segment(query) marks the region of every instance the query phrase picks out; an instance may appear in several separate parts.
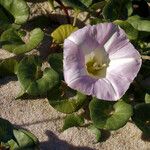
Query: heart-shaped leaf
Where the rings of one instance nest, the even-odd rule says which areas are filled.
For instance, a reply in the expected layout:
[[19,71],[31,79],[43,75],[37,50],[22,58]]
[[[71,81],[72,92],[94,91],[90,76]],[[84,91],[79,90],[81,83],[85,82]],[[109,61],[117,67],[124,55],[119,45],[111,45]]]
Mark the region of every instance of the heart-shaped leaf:
[[17,76],[19,81],[20,81],[22,88],[23,92],[21,93],[24,94],[26,93],[32,96],[44,95],[56,85],[59,83],[59,76],[57,72],[56,72],[51,68],[45,68],[43,72],[41,69],[41,66],[42,64],[39,58],[35,56],[28,56],[30,57],[26,57],[19,63],[18,67]]
[[30,34],[29,40],[25,43],[24,42],[21,38],[20,36],[20,32],[12,28],[10,29],[9,29],[3,32],[3,34],[1,36],[2,48],[8,50],[10,52],[17,54],[22,54],[30,51],[37,47],[43,39],[44,35],[43,31],[39,28],[37,28],[31,31]]
[[14,75],[15,74],[17,70],[18,60],[12,57],[13,58],[9,58],[1,60],[0,61],[0,79],[2,77]]
[[143,103],[135,105],[132,118],[135,123],[144,133],[145,134],[149,136],[150,136],[150,103],[144,104],[146,103]]
[[115,24],[119,25],[123,30],[125,30],[126,33],[128,38],[131,40],[134,40],[138,38],[138,30],[135,29],[131,24],[126,21],[119,20],[115,20],[114,23]]
[[69,128],[74,127],[82,126],[84,123],[84,118],[78,115],[72,114],[71,115],[67,115],[64,121],[64,124],[62,129],[63,131]]
[[57,72],[58,72],[61,78],[63,79],[63,54],[61,53],[52,53],[54,54],[50,54],[48,58],[48,62],[49,62],[51,67]]
[[[14,22],[17,24],[22,24],[26,22],[28,18],[29,14],[29,8],[27,4],[24,0],[0,0],[0,5],[1,5],[13,16],[15,20]],[[3,20],[6,21],[6,20],[7,19]]]
[[136,16],[133,16],[129,17],[127,21],[136,29],[140,31],[143,31],[150,32],[150,20],[145,19],[141,17],[134,15]]
[[86,96],[81,93],[75,91],[71,89],[65,85],[64,86],[62,85],[61,87],[57,87],[52,89],[48,94],[48,99],[51,106],[55,109],[63,113],[66,113],[67,114],[75,112],[80,109],[86,100]]
[[77,30],[78,28],[73,26],[69,24],[64,24],[66,25],[62,25],[60,26],[51,33],[52,39],[53,37],[53,42],[57,43],[58,44],[62,44],[67,37],[73,32]]
[[98,129],[114,130],[118,129],[124,126],[127,122],[131,116],[132,114],[132,106],[128,104],[123,101],[122,100],[115,103],[97,99],[95,98],[93,98],[89,105],[90,113],[91,118],[95,127],[100,128]]

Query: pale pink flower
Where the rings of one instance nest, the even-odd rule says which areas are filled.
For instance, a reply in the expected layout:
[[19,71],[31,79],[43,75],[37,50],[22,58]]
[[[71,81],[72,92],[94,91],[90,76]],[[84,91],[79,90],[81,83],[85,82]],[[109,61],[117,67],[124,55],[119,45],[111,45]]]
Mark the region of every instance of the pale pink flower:
[[87,95],[91,95],[104,100],[110,100],[114,101],[120,99],[125,93],[136,76],[141,66],[141,58],[139,53],[129,41],[126,36],[125,32],[118,26],[111,23],[103,23],[93,26],[89,25],[84,27],[85,28],[80,29],[73,33],[65,40],[64,45],[64,61],[63,59],[64,67],[64,76],[65,80],[69,87],[76,90],[86,94]]

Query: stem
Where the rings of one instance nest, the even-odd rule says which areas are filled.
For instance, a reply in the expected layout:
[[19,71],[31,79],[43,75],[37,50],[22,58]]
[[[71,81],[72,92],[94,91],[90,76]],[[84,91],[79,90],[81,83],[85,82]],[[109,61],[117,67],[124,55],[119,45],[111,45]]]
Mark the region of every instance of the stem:
[[73,22],[73,26],[76,26],[77,18],[80,12],[78,11],[79,10],[75,11],[74,15],[75,14]]

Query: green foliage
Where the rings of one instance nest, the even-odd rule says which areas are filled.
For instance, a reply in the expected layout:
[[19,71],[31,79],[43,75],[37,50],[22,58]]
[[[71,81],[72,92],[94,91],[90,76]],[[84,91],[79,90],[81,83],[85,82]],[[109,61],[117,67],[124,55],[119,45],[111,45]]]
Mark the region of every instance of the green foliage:
[[84,123],[84,118],[78,115],[72,114],[68,115],[67,115],[64,121],[64,124],[62,129],[63,131],[69,128],[74,127],[82,126]]
[[20,32],[16,30],[15,30],[12,28],[9,29],[3,32],[2,36],[1,34],[1,39],[2,47],[3,49],[8,50],[8,51],[18,55],[18,54],[22,54],[30,51],[37,47],[43,39],[44,35],[43,31],[39,28],[37,28],[31,31],[30,34],[29,40],[26,42],[24,42],[20,36]]
[[146,93],[145,98],[145,103],[150,103],[150,94]]
[[96,143],[100,141],[101,137],[101,131],[93,125],[91,125],[87,128],[95,135]]
[[134,109],[133,113],[134,111],[132,118],[135,123],[144,133],[145,134],[149,136],[150,136],[150,103],[144,104],[146,103],[143,103],[135,105]]
[[129,17],[127,21],[136,29],[140,31],[143,31],[150,32],[150,20],[148,20],[144,18],[137,16],[132,16],[130,17]]
[[3,142],[1,141],[6,142],[11,138],[13,138],[13,134],[12,130],[13,128],[12,124],[8,121],[2,118],[0,118],[0,142]]
[[9,58],[1,60],[0,61],[0,78],[7,76],[10,76],[16,74],[17,69],[18,61],[17,59],[12,57],[13,58]]
[[[1,5],[13,16],[15,20],[14,22],[17,24],[22,24],[26,22],[28,18],[29,14],[29,8],[25,1],[23,0],[0,0],[0,5]],[[7,24],[8,20],[8,19],[6,15],[4,15],[4,13],[0,15],[0,18],[2,18],[2,21],[6,22]],[[1,9],[0,12],[2,11]]]
[[103,15],[106,20],[115,21],[113,20],[120,19],[128,19],[126,18],[132,14],[132,4],[130,0],[109,0],[105,6],[103,10]]
[[76,9],[83,11],[89,11],[88,7],[86,6],[89,5],[91,2],[91,0],[87,0],[85,4],[84,2],[86,1],[84,0],[74,0],[76,1],[70,0],[62,0],[64,3],[73,8]]
[[96,3],[94,3],[91,7],[91,9],[95,10],[99,9],[103,9],[103,8],[106,4],[107,2],[103,0],[104,1],[100,1]]
[[115,20],[114,23],[115,24],[119,25],[126,33],[128,38],[131,40],[136,40],[138,37],[138,30],[135,29],[131,24],[126,21],[119,20]]
[[55,71],[59,73],[60,77],[63,79],[63,54],[61,53],[54,53],[48,56],[48,61],[50,65]]
[[116,130],[124,126],[127,122],[131,116],[132,114],[132,106],[128,104],[121,100],[115,103],[115,104],[111,102],[101,100],[94,98],[93,99],[90,103],[89,107],[90,111],[90,115],[93,122],[95,126],[96,127],[100,129],[112,130]]
[[65,85],[61,85],[60,87],[56,87],[51,90],[48,94],[48,99],[51,106],[57,110],[63,113],[69,114],[75,112],[81,108],[86,100],[86,96],[83,94],[79,92],[77,92],[71,89]]
[[38,149],[38,145],[39,143],[37,138],[31,133],[23,129],[18,129],[14,128],[12,124],[8,121],[4,119],[0,118],[0,143],[4,143],[3,145],[7,147],[11,150],[16,150],[20,149],[27,150],[36,150]]
[[18,67],[17,76],[19,81],[20,81],[22,89],[21,94],[20,96],[26,93],[32,96],[35,96],[44,95],[56,85],[59,83],[59,75],[51,68],[46,68],[42,71],[41,69],[42,63],[38,57],[34,56],[28,56],[30,57],[26,57],[19,63]]
[[62,44],[67,37],[73,32],[77,30],[78,28],[68,24],[64,24],[66,25],[62,25],[60,26],[51,33],[52,39],[53,37],[53,42],[57,43],[58,44]]

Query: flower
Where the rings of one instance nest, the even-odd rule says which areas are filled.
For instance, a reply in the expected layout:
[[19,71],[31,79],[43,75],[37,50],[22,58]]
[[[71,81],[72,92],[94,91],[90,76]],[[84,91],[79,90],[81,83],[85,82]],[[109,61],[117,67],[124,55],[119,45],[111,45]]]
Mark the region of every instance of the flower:
[[124,31],[118,26],[111,23],[101,23],[93,26],[89,25],[83,28],[78,30],[70,35],[64,42],[64,58],[63,62],[64,68],[64,77],[66,82],[68,86],[83,93],[97,97],[99,99],[114,101],[119,99],[123,96],[136,76],[141,66],[141,58],[139,53],[129,41],[126,36]]

